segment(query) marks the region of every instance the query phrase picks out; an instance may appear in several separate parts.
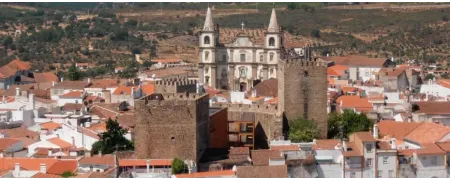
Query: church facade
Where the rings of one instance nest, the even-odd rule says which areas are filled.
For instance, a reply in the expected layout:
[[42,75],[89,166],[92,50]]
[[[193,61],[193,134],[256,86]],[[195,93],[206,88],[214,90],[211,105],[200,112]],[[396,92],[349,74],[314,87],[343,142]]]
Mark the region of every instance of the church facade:
[[208,8],[204,26],[199,35],[199,81],[204,84],[214,88],[236,91],[247,91],[255,84],[261,81],[271,78],[277,78],[277,64],[280,58],[280,51],[283,46],[283,32],[278,24],[275,9],[272,9],[269,25],[265,31],[264,36],[262,41],[256,42],[247,34],[244,31],[244,24],[242,24],[242,31],[237,34],[231,41],[227,42],[220,41],[219,26],[213,24],[211,9]]

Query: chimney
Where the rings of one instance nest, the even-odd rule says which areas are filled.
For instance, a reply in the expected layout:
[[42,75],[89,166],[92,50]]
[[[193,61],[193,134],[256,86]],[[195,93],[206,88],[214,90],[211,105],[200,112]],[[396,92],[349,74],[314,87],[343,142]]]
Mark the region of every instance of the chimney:
[[378,125],[376,124],[374,124],[373,129],[373,136],[376,140],[377,139],[379,138],[378,133],[379,135],[378,129]]
[[20,96],[20,88],[16,87],[16,94],[14,95],[19,96]]
[[40,172],[44,174],[48,173],[47,172],[47,168],[45,163],[41,163],[40,166]]
[[52,150],[50,149],[48,149],[48,156],[52,156]]
[[6,101],[4,94],[2,97],[2,103],[4,103],[5,105]]
[[56,82],[54,81],[52,81],[52,86],[55,86],[56,84]]
[[63,82],[64,81],[64,77],[61,77],[60,82]]
[[146,162],[146,168],[148,174],[150,171],[150,160],[147,159]]
[[327,53],[327,57],[329,57],[329,53]]
[[88,78],[88,83],[91,83],[91,78]]
[[397,148],[396,145],[396,138],[391,138],[391,149],[396,149]]
[[252,93],[252,97],[257,97],[257,93],[256,90],[253,90]]
[[20,172],[20,164],[19,163],[15,163],[14,170],[15,177],[16,176],[18,176]]
[[102,157],[100,156],[102,156],[102,151],[100,149],[98,152],[98,156]]
[[35,95],[34,94],[30,94],[29,97],[29,102],[28,102],[30,105],[32,110],[35,110],[36,109],[35,104],[36,104],[35,101]]
[[3,158],[4,156],[4,154],[2,150],[0,153],[0,158]]
[[85,127],[87,128],[91,127],[91,122],[85,122]]
[[343,150],[346,151],[347,151],[347,145],[345,141],[343,141]]

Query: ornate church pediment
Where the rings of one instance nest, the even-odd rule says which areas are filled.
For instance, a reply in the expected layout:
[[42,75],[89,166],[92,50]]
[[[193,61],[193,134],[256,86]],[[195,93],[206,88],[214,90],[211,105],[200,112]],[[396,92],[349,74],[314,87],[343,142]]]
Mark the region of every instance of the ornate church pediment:
[[240,37],[236,37],[232,44],[233,46],[238,47],[250,47],[254,46],[254,43],[250,40],[248,36],[238,36]]

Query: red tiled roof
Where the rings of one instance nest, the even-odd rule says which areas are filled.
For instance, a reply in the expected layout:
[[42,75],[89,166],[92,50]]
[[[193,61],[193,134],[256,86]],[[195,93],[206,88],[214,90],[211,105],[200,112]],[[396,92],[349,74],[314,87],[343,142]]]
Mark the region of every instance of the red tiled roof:
[[439,79],[435,82],[438,84],[442,86],[450,89],[450,79]]
[[166,59],[153,59],[150,61],[157,63],[175,63],[182,62],[182,60],[178,58],[170,58]]
[[62,128],[61,124],[51,121],[43,123],[40,124],[41,129],[49,130],[53,130],[57,129]]
[[0,151],[4,151],[7,150],[7,149],[15,144],[16,144],[20,142],[18,139],[12,138],[0,138]]
[[446,115],[450,115],[450,103],[449,101],[445,102],[427,101],[423,101],[421,102],[417,102],[415,103],[419,106],[419,110],[413,113],[421,113],[439,115],[439,114]]
[[69,148],[73,146],[72,144],[59,138],[54,138],[46,140],[50,142],[51,142],[51,143],[56,145],[62,148],[63,149]]
[[83,104],[71,103],[66,103],[62,108],[63,111],[79,111],[83,108]]
[[52,87],[52,89],[64,89],[79,90],[83,90],[90,85],[90,83],[82,81],[65,81],[61,82]]
[[288,177],[287,170],[287,166],[285,165],[275,165],[271,166],[237,166],[237,170],[236,175],[239,178],[286,178]]
[[79,132],[92,138],[99,140],[100,138],[98,134],[98,133],[95,132],[89,129],[82,127],[77,127],[78,132]]
[[252,150],[251,152],[251,156],[253,164],[254,165],[256,166],[269,165],[269,160],[272,158],[281,158],[281,155],[279,151],[275,150]]
[[12,138],[17,138],[26,137],[33,138],[41,136],[39,134],[39,133],[32,131],[28,130],[27,128],[19,127],[20,128],[6,129],[0,129],[0,133],[5,134],[7,134],[7,137]]
[[154,93],[155,89],[155,85],[153,84],[143,84],[141,87],[142,90],[145,95],[149,95]]
[[79,164],[94,165],[99,165],[114,166],[115,164],[115,157],[114,155],[106,154],[101,156],[97,155],[89,157],[85,157],[79,160]]
[[8,157],[4,157],[6,158],[0,158],[0,170],[13,170],[15,167],[15,163],[19,163],[20,167],[23,169],[31,171],[39,171],[40,169],[40,164],[46,164],[47,170],[48,168],[47,173],[52,174],[61,174],[66,171],[75,172],[77,168],[77,161],[75,160],[60,160],[53,158],[30,158],[12,157],[14,158]]
[[416,150],[416,154],[421,155],[445,155],[446,153],[446,151],[442,150],[439,146],[434,143],[430,143],[426,144],[421,144],[421,148]]
[[443,150],[447,152],[450,152],[450,141],[446,141],[444,142],[437,142],[436,144]]
[[380,69],[379,73],[378,71],[379,76],[380,76],[397,77],[403,73],[408,68],[404,67],[399,67],[401,68],[384,68]]
[[434,143],[439,141],[445,136],[450,133],[450,127],[444,126],[439,124],[426,122],[423,122],[416,128],[407,135],[404,139],[420,144],[425,144]]
[[77,91],[71,91],[67,93],[59,96],[59,97],[68,98],[81,98],[83,94],[83,92]]
[[412,122],[399,122],[387,120],[383,120],[378,123],[379,134],[384,136],[389,135],[399,140],[403,140],[406,135],[407,135],[416,128],[420,125],[420,123]]
[[334,64],[349,66],[355,66],[374,67],[383,67],[384,63],[389,60],[386,58],[371,58],[364,56],[331,56],[327,57],[321,57],[321,59],[328,61],[332,61],[336,63]]
[[249,147],[230,147],[229,151],[229,155],[250,155],[250,151]]
[[138,87],[128,86],[120,86],[118,87],[117,87],[113,93],[115,95],[119,95],[123,94],[127,95],[131,95],[132,93],[131,94],[133,87],[136,92],[137,88]]
[[63,177],[58,175],[52,174],[45,174],[40,172],[38,173],[37,173],[30,178],[61,178]]
[[362,142],[376,142],[376,140],[370,132],[355,132],[354,135],[358,137]]
[[50,82],[58,82],[59,80],[58,75],[57,77],[54,73],[50,72],[44,72],[42,73],[33,73],[35,82],[39,83]]
[[278,80],[273,78],[271,78],[261,82],[255,86],[249,91],[249,95],[251,95],[252,91],[255,90],[256,90],[257,97],[258,96],[266,96],[273,97],[278,96]]
[[189,72],[179,67],[175,67],[173,68],[166,68],[154,70],[152,70],[145,72],[146,75],[150,77],[153,76],[154,73],[155,77],[156,78],[163,78],[168,76],[177,75],[186,74]]
[[225,176],[233,176],[235,175],[234,171],[230,170],[223,170],[221,171],[213,171],[203,172],[199,172],[188,174],[175,174],[176,178],[213,178]]
[[331,66],[327,68],[327,75],[330,76],[341,76],[345,75],[345,71],[348,70],[348,67],[343,65],[333,65],[335,66]]
[[300,147],[297,145],[278,145],[274,146],[270,146],[271,151],[272,150],[285,151],[300,151]]
[[313,144],[313,149],[320,150],[318,149],[327,150],[331,150],[335,149],[335,145],[336,147],[339,143],[340,145],[340,140],[336,139],[322,139],[320,140],[316,140],[316,142],[314,146]]
[[[366,99],[361,98],[358,96],[345,95],[338,97],[336,101],[341,108],[354,108],[359,111],[368,111],[373,110],[373,105]],[[342,102],[342,106],[340,106],[341,100]]]

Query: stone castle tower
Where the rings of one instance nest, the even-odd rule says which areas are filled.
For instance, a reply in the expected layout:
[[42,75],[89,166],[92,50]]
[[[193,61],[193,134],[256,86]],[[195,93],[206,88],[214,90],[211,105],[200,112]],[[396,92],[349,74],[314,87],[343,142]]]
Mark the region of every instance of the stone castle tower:
[[299,117],[316,121],[321,133],[321,138],[327,138],[327,79],[326,77],[327,63],[321,60],[311,58],[311,52],[308,47],[305,50],[305,56],[301,56],[292,49],[283,49],[282,57],[278,64],[278,101],[279,107],[278,109],[282,114],[283,112],[289,123]]

